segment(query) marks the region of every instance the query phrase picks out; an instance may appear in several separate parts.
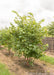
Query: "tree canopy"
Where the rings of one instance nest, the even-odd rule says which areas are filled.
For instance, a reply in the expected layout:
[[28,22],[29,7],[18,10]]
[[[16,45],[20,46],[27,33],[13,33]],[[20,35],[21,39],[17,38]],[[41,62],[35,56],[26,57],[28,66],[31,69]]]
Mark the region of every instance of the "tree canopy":
[[48,29],[48,34],[54,36],[54,22],[51,22],[51,24],[49,24]]

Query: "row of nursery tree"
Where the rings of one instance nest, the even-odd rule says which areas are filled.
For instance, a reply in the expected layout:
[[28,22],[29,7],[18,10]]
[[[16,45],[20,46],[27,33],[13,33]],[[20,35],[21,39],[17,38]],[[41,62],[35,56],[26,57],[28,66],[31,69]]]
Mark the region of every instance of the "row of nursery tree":
[[32,58],[35,58],[33,59],[41,57],[43,54],[43,53],[46,49],[48,45],[47,44],[45,45],[43,44],[42,39],[46,36],[52,35],[53,37],[54,33],[54,22],[51,23],[53,24],[51,24],[47,27],[41,27],[41,23],[45,20],[42,20],[37,23],[32,13],[28,13],[27,15],[20,16],[16,11],[12,11],[16,14],[16,18],[15,16],[14,21],[16,25],[16,26],[11,23],[10,22],[11,26],[8,28],[7,28],[0,30],[0,45],[2,45],[8,48],[9,53],[10,55],[10,50],[14,51],[14,54],[18,56],[24,56],[28,63],[28,60],[29,62],[31,58],[31,63],[33,61]]

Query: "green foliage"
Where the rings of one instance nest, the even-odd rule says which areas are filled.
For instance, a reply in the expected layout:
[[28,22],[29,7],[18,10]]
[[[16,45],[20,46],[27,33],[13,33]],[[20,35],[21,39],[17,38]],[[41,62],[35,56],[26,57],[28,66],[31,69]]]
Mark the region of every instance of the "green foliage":
[[54,36],[54,22],[52,22],[48,27],[48,34]]
[[42,28],[44,32],[44,37],[48,37],[49,36],[48,33],[48,27],[47,26],[43,26]]
[[12,12],[16,13],[16,17],[15,17],[14,21],[17,25],[17,27],[15,27],[11,22],[11,27],[10,28],[11,32],[10,32],[14,38],[13,41],[14,39],[14,48],[13,48],[16,52],[17,54],[15,55],[21,56],[22,55],[26,57],[24,58],[31,58],[29,57],[40,58],[38,57],[42,56],[42,52],[45,50],[46,46],[43,45],[42,41],[44,34],[44,32],[40,24],[42,20],[38,23],[36,21],[32,13],[28,13],[28,15],[21,16],[15,11]]
[[9,52],[10,54],[10,50],[12,47],[12,40],[11,35],[9,31],[9,29],[2,29],[0,32],[0,44],[5,46],[8,47]]

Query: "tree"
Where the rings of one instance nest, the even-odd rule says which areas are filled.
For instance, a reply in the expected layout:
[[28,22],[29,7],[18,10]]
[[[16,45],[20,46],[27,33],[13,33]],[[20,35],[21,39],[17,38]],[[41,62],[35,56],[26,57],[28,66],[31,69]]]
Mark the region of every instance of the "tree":
[[48,29],[48,34],[52,36],[53,38],[54,34],[54,22],[51,22],[51,24],[49,24]]
[[44,34],[44,32],[40,24],[42,20],[38,23],[36,21],[32,13],[28,13],[28,15],[20,16],[16,11],[12,11],[16,14],[15,20],[14,18],[14,21],[17,25],[17,27],[16,27],[11,23],[10,31],[11,29],[10,33],[11,33],[13,37],[13,41],[15,41],[13,43],[14,47],[13,45],[14,49],[15,53],[16,52],[18,56],[22,56],[22,54],[25,58],[26,60],[27,58],[27,63],[30,59],[31,58],[38,58],[42,56],[42,52],[46,49],[46,45],[43,45],[42,41]]
[[2,29],[0,32],[0,44],[5,46],[8,47],[9,54],[10,54],[10,50],[12,47],[12,40],[11,35],[9,31],[9,29]]
[[48,37],[49,36],[48,33],[48,26],[43,26],[42,28],[44,32],[44,37]]

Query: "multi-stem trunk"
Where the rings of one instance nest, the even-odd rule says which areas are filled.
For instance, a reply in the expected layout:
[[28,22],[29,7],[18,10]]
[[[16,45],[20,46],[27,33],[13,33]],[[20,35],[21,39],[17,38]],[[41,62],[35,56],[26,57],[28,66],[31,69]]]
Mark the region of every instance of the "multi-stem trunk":
[[11,52],[9,49],[9,56]]
[[29,66],[29,62],[27,61],[30,59],[26,58],[26,65]]
[[10,48],[11,49],[8,45],[9,56],[11,52]]
[[11,46],[9,42],[8,46],[9,56],[11,52]]

